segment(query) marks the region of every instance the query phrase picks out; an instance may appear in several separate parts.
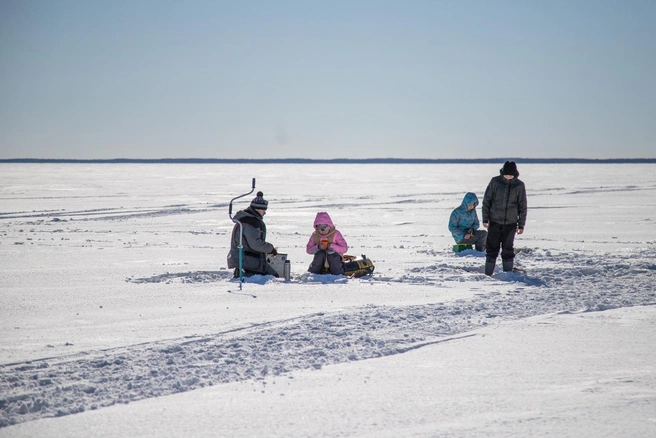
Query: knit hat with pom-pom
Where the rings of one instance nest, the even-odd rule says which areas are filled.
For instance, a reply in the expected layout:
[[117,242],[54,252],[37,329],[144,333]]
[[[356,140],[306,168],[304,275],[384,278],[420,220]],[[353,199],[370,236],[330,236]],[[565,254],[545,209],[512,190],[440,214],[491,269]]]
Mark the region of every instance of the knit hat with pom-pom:
[[253,209],[256,209],[267,210],[268,206],[268,201],[266,201],[263,197],[263,192],[259,191],[258,191],[256,196],[252,201],[250,205]]

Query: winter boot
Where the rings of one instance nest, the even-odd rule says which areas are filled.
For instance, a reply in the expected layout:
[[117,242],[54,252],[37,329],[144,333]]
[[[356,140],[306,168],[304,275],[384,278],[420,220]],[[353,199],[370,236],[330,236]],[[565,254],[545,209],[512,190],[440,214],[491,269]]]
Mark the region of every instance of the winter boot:
[[492,276],[494,272],[495,266],[496,261],[494,261],[486,260],[485,269],[485,275],[490,276]]
[[503,271],[506,272],[513,271],[514,263],[513,259],[508,259],[510,260],[503,260]]

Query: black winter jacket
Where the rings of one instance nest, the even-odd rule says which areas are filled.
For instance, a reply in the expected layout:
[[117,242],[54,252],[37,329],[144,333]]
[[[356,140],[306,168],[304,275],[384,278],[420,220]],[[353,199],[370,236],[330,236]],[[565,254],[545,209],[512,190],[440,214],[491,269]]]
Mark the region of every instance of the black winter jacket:
[[[254,209],[250,208],[240,211],[234,217],[234,221],[241,222],[243,231],[242,247],[242,269],[259,273],[266,273],[266,254],[271,253],[274,247],[271,243],[266,243],[266,226],[261,216]],[[235,224],[232,234],[230,251],[227,257],[228,268],[239,268],[239,225]]]
[[490,222],[505,225],[512,224],[516,224],[518,228],[524,228],[526,222],[527,212],[527,199],[524,183],[515,176],[512,180],[505,179],[501,174],[499,176],[492,178],[485,192],[482,205],[482,218],[483,222]]

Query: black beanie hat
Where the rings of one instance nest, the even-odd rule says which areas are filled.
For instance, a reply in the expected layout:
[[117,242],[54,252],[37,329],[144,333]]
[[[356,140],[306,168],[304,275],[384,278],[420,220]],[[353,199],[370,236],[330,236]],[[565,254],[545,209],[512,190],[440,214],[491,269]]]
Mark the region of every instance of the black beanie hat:
[[516,164],[514,161],[506,161],[500,171],[501,175],[510,175],[517,176],[519,175]]
[[252,201],[250,205],[251,208],[256,209],[267,210],[268,206],[268,201],[266,201],[263,197],[263,192],[259,191],[258,191],[256,196]]

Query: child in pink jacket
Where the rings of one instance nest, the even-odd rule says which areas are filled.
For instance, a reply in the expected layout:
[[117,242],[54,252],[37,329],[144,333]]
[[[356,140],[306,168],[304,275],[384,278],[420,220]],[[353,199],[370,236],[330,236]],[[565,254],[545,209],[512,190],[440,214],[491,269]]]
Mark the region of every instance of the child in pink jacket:
[[343,236],[335,227],[330,217],[327,212],[318,212],[314,221],[314,231],[306,246],[306,250],[308,254],[313,254],[314,258],[308,270],[310,272],[314,274],[323,274],[324,267],[330,274],[337,275],[344,274],[344,263],[342,257],[349,248]]

